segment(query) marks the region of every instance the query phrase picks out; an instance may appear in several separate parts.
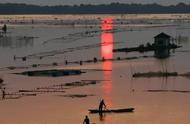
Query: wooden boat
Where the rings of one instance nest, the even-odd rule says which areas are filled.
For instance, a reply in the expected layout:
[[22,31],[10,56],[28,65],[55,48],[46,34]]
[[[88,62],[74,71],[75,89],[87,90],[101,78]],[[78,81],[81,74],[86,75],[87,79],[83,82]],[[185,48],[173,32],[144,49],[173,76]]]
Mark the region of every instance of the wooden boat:
[[107,110],[109,109],[101,111],[100,111],[97,109],[89,109],[89,112],[92,113],[122,113],[129,112],[133,112],[134,108],[126,108],[122,109],[111,109]]
[[55,77],[66,76],[75,75],[79,75],[83,73],[86,73],[80,70],[75,69],[77,70],[68,69],[52,69],[50,70],[43,70],[31,71],[27,71],[19,73],[15,73],[13,74],[18,74],[30,76],[40,76]]

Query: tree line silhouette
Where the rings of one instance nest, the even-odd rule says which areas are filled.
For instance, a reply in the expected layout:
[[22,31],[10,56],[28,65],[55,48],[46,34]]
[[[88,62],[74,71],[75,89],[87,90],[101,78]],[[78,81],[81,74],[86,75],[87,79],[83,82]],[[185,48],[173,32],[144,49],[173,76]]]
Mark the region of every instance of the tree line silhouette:
[[104,4],[94,5],[89,4],[71,5],[48,6],[31,5],[25,4],[8,3],[0,4],[0,14],[134,14],[138,13],[139,14],[162,13],[189,13],[190,11],[190,4],[180,3],[179,3],[176,5],[170,5],[166,6],[160,5],[156,3],[150,4],[127,4],[119,3],[115,2],[117,3]]

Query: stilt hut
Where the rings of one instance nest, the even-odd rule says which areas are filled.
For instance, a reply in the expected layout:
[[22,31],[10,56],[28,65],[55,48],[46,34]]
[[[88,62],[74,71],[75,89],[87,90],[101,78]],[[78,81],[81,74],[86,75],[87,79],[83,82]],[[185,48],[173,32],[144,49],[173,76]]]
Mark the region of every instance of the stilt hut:
[[165,58],[169,56],[170,55],[170,51],[169,48],[170,44],[171,36],[168,35],[162,32],[162,33],[159,34],[154,37],[155,52],[154,50],[155,53],[155,57],[160,58]]

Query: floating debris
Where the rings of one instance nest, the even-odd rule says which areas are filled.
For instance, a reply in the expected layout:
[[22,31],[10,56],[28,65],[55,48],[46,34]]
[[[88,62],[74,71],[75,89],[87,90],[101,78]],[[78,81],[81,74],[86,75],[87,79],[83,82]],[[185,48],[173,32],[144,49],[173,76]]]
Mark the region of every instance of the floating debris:
[[[96,96],[92,94],[69,94],[67,95],[63,95],[64,97],[77,98],[83,98],[91,96]],[[62,96],[61,94],[60,96]]]
[[68,87],[72,86],[70,87],[83,86],[90,85],[94,85],[98,83],[97,81],[92,81],[88,82],[84,81],[75,81],[77,82],[67,83],[63,86],[70,86]]
[[174,76],[178,76],[178,73],[176,72],[164,72],[158,71],[160,72],[151,72],[139,73],[135,73],[132,75],[134,78],[143,77],[148,77],[146,78],[155,77],[167,77]]
[[46,87],[42,88],[36,88],[39,89],[47,89],[45,88],[50,89],[69,89],[74,87],[78,87],[90,85],[94,85],[101,82],[102,81],[108,81],[106,80],[80,80],[82,81],[77,81],[69,83],[63,83],[59,84]]
[[62,88],[50,87],[43,87],[39,88],[35,88],[38,90],[59,90],[68,89],[70,88],[66,88],[60,87]]
[[8,66],[10,67],[6,67],[11,70],[13,70],[17,68],[13,66]]
[[23,93],[27,92],[31,92],[44,93],[51,93],[62,92],[62,93],[66,91],[60,90],[19,90],[19,92],[25,92]]
[[170,92],[183,93],[190,93],[190,91],[186,90],[144,90],[147,92]]

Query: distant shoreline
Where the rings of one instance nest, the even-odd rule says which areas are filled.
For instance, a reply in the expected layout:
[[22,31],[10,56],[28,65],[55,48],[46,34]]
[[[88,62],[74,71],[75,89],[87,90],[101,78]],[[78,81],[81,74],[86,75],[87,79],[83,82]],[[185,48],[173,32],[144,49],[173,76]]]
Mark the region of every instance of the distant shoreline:
[[153,24],[157,24],[154,26],[163,26],[161,22],[159,21],[163,20],[168,25],[173,25],[172,22],[181,21],[189,23],[190,21],[190,14],[186,14],[182,13],[184,14],[81,14],[32,14],[22,14],[0,15],[0,24],[6,24],[13,25],[17,24],[21,25],[26,24],[38,25],[36,24],[55,25],[75,26],[85,25],[92,26],[99,26],[100,21],[105,18],[109,18],[113,19],[113,23],[117,25],[133,25],[133,24],[141,26],[142,25],[149,25],[153,26]]
[[117,3],[105,4],[95,5],[85,4],[69,6],[70,5],[50,6],[42,6],[34,5],[22,4],[10,3],[6,3],[4,4],[0,4],[0,15],[20,15],[25,14],[29,15],[38,14],[48,15],[50,14],[55,15],[62,14],[66,15],[71,14],[97,14],[175,14],[186,13],[190,13],[190,4],[180,3],[176,5],[165,6],[157,4],[127,4]]
[[60,13],[58,14],[54,13],[56,14],[48,13],[44,13],[46,14],[40,13],[32,13],[26,14],[28,13],[22,14],[17,13],[13,14],[15,13],[11,14],[1,14],[0,12],[0,16],[4,16],[8,15],[13,16],[22,16],[20,15],[24,16],[28,16],[39,15],[37,16],[42,15],[46,16],[51,15],[53,16],[58,15],[62,15],[60,16],[69,15],[73,15],[71,16],[78,15],[117,15],[115,16],[120,15],[189,15],[190,13],[190,12],[186,13],[112,13],[114,14],[108,13],[99,13],[101,14],[97,13],[90,13],[84,14],[86,13],[80,14],[81,13],[77,14],[78,13],[72,14],[73,13],[67,14],[64,13],[60,14]]

